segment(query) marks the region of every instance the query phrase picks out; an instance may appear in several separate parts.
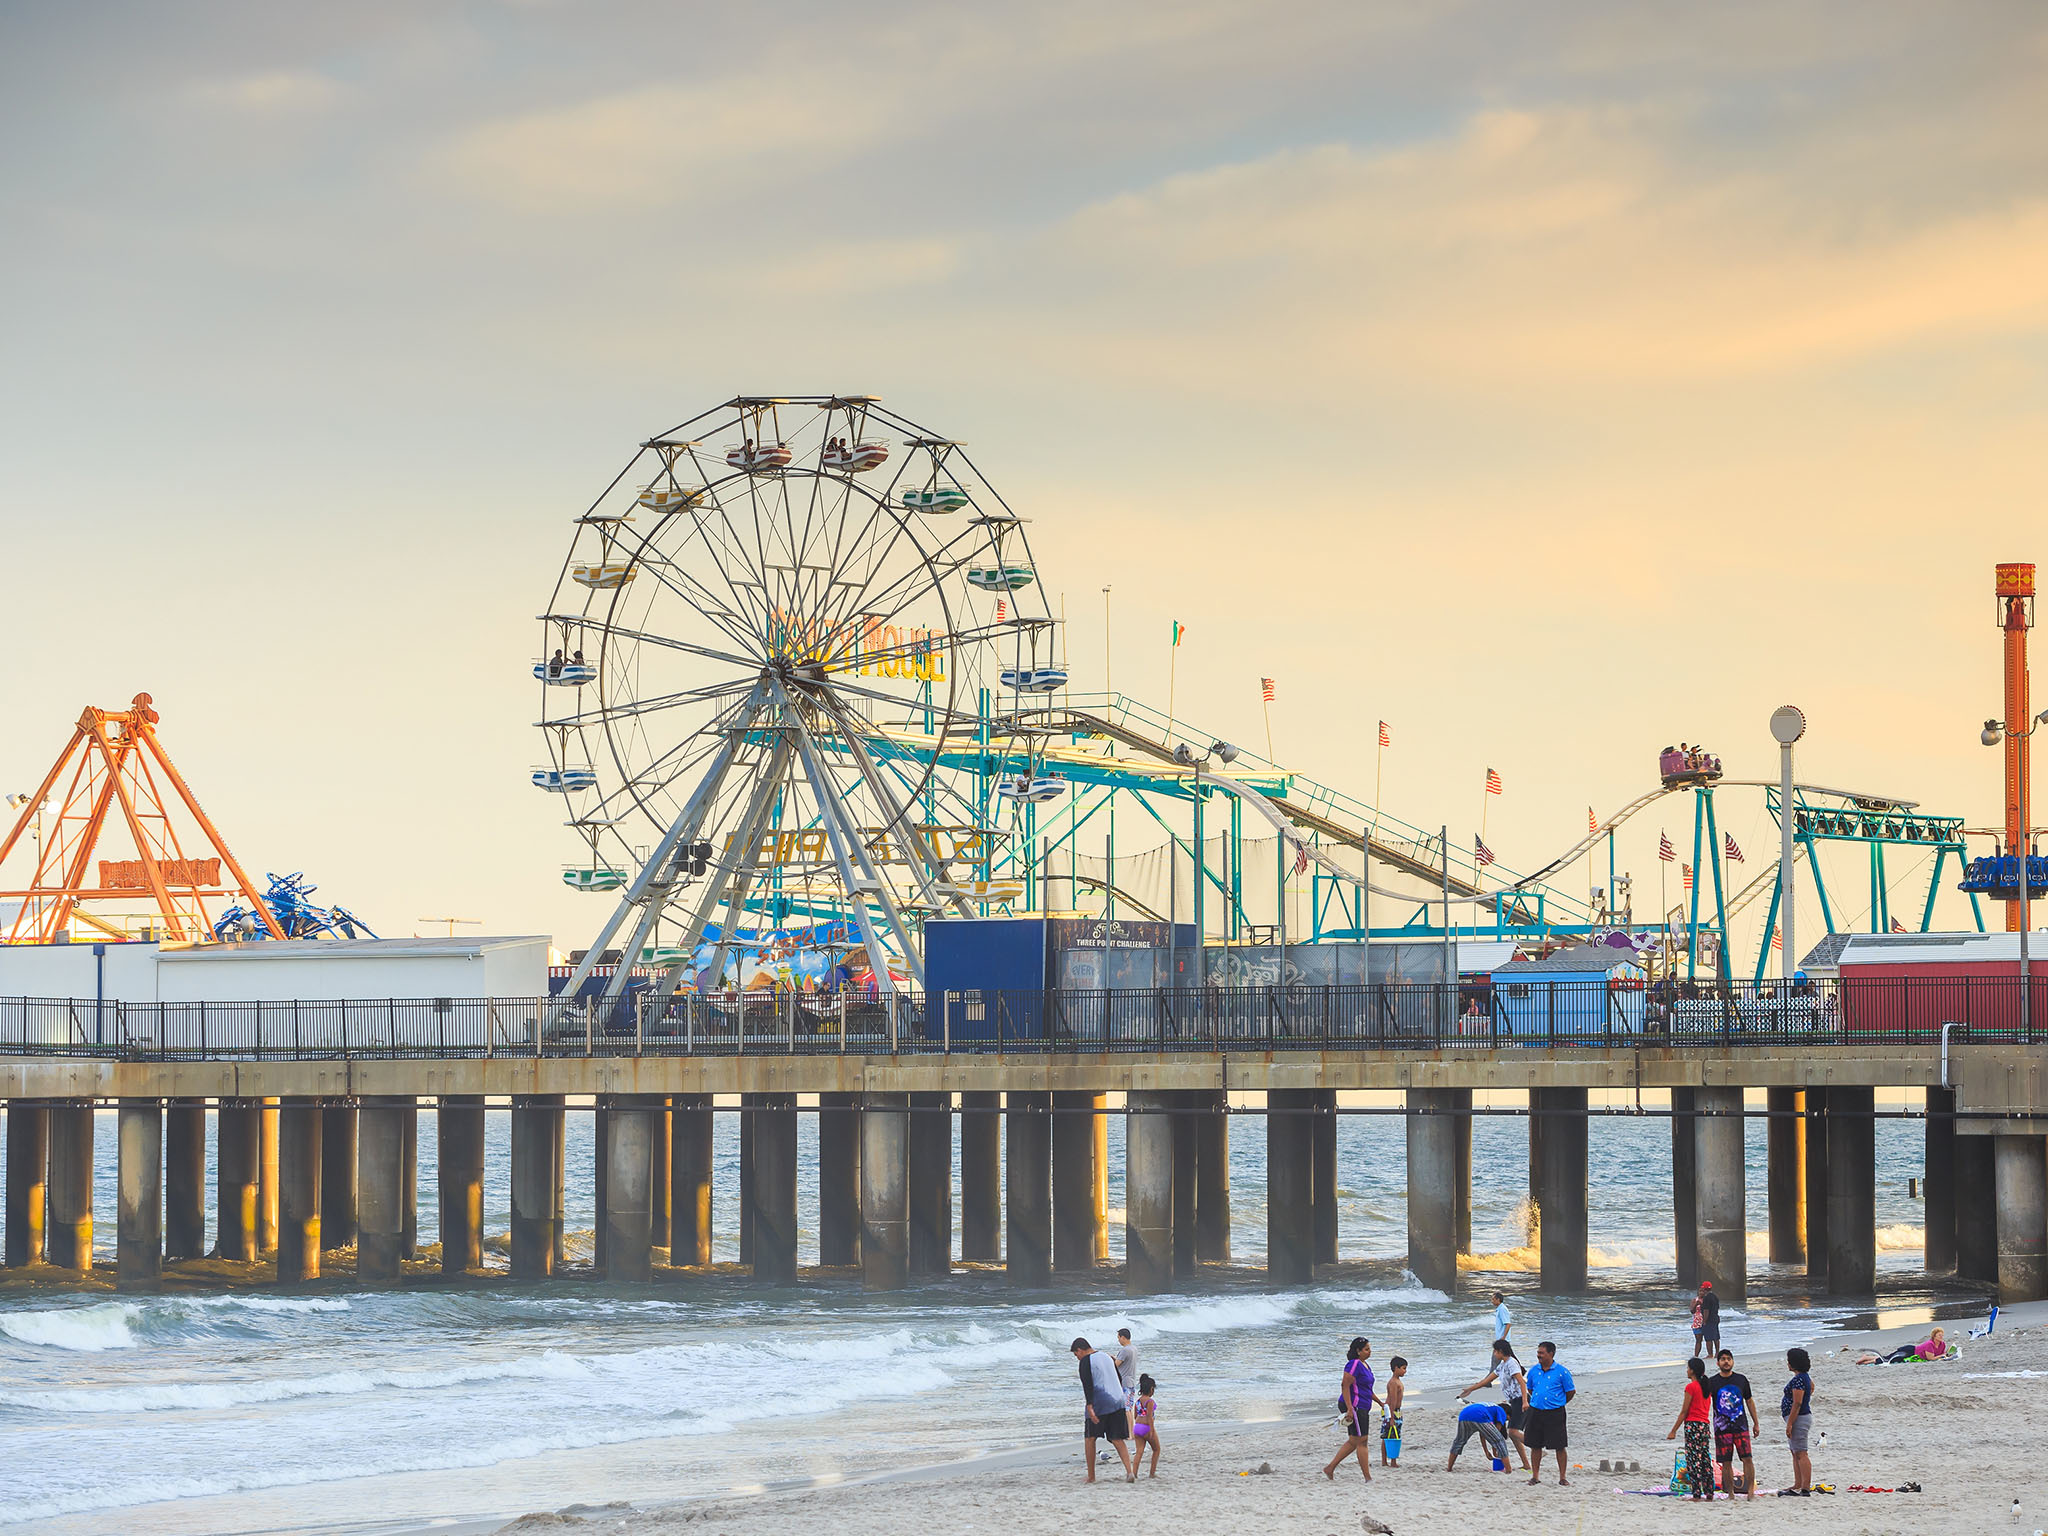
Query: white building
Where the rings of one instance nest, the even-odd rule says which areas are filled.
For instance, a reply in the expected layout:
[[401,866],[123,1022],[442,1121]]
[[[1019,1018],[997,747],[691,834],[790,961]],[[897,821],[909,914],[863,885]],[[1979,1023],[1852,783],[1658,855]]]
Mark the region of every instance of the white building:
[[302,940],[171,946],[151,942],[0,945],[0,997],[71,998],[139,1002],[431,999],[545,997],[549,940],[542,936]]

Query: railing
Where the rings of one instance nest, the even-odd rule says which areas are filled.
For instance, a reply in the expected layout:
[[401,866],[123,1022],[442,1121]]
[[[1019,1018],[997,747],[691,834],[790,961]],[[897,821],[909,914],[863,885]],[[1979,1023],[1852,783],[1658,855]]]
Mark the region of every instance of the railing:
[[[2022,1015],[2017,977],[1855,979],[1801,984],[1665,982],[1643,987],[1557,972],[1501,984],[1195,987],[1128,991],[991,990],[889,995],[772,991],[658,999],[640,989],[606,1007],[560,998],[147,1003],[0,997],[0,1054],[123,1060],[267,1060],[832,1054],[1573,1050],[1937,1043],[1948,1025],[1957,1043],[2034,1043],[2036,1026]],[[2033,1018],[2048,1020],[2048,976],[2034,980]]]

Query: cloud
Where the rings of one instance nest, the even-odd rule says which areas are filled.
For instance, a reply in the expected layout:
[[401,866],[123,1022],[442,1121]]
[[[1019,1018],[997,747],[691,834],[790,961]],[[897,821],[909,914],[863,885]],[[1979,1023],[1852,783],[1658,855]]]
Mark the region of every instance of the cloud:
[[320,73],[304,70],[281,70],[202,80],[192,86],[192,97],[207,105],[252,114],[274,115],[314,113],[329,108],[342,94],[338,83]]

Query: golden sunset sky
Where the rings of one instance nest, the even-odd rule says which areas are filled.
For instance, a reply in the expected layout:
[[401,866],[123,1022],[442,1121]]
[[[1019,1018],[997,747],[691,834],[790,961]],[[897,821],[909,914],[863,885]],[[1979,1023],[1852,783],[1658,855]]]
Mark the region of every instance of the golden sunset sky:
[[[14,6],[0,22],[0,584],[13,664],[0,669],[0,788],[32,788],[83,706],[154,694],[166,743],[247,863],[307,873],[389,935],[444,913],[580,945],[603,914],[557,881],[576,851],[555,800],[532,790],[535,626],[579,513],[644,437],[738,392],[866,392],[961,439],[1030,525],[1049,596],[1067,600],[1077,687],[1099,688],[1107,582],[1114,686],[1164,706],[1170,622],[1186,623],[1175,703],[1206,730],[1262,742],[1258,678],[1276,678],[1275,751],[1286,764],[1369,796],[1377,720],[1390,721],[1386,808],[1468,844],[1489,765],[1506,780],[1486,833],[1505,863],[1532,869],[1653,781],[1656,749],[1680,738],[1711,744],[1739,777],[1774,773],[1768,714],[1793,701],[1810,717],[1800,776],[1995,822],[2000,770],[1976,732],[2000,707],[1992,563],[2048,558],[2048,21],[2035,4],[1363,4]],[[1758,869],[1775,842],[1760,801],[1725,796],[1722,816]],[[1654,890],[1655,819],[1624,837],[1621,860]],[[1894,901],[1917,909],[1927,875],[1897,867]]]

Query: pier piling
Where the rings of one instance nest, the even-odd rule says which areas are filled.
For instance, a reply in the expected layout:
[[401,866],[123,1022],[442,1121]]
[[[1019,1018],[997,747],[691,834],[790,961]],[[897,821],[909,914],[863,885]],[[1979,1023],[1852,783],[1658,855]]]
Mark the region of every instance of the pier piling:
[[606,1204],[600,1216],[604,1224],[606,1249],[605,1278],[615,1283],[646,1283],[652,1280],[652,1207],[656,1106],[644,1096],[614,1095],[606,1118],[607,1162]]
[[406,1125],[415,1115],[415,1102],[412,1098],[380,1097],[363,1100],[357,1115],[357,1278],[366,1281],[394,1280],[400,1276],[407,1200]]
[[650,1240],[653,1250],[668,1253],[673,1265],[673,1124],[671,1099],[666,1096],[655,1096],[646,1100],[653,1113],[650,1125]]
[[443,1094],[439,1097],[436,1117],[439,1166],[439,1211],[442,1249],[441,1267],[444,1274],[461,1274],[483,1270],[483,1177],[485,1142],[485,1108],[482,1094]]
[[5,1265],[11,1269],[45,1262],[50,1134],[49,1106],[28,1100],[12,1100],[6,1107]]
[[555,1272],[554,1216],[557,1187],[563,1176],[557,1157],[554,1119],[563,1105],[561,1095],[514,1096],[511,1107],[510,1232],[510,1273],[514,1279],[537,1280],[550,1278]]
[[1739,1307],[1746,1303],[1746,1169],[1744,1155],[1744,1094],[1740,1087],[1704,1086],[1695,1090],[1695,1203],[1699,1280],[1712,1282],[1724,1306]]
[[2000,1135],[1990,1138],[1994,1143],[1997,1214],[1997,1291],[2000,1304],[2036,1301],[2048,1295],[2048,1150],[2041,1135]]
[[204,1100],[176,1099],[166,1105],[164,1130],[165,1170],[164,1259],[171,1261],[198,1259],[205,1255],[206,1106]]
[[1588,1268],[1588,1163],[1589,1143],[1588,1090],[1576,1087],[1554,1087],[1531,1090],[1531,1108],[1543,1112],[1537,1173],[1539,1224],[1539,1287],[1545,1294],[1576,1293],[1586,1289]]
[[280,1099],[274,1096],[262,1099],[258,1113],[258,1189],[256,1205],[257,1256],[269,1256],[276,1252],[279,1240],[280,1198],[279,1194],[280,1164],[279,1144],[280,1126]]
[[1007,1094],[1005,1115],[1007,1221],[1006,1226],[1006,1275],[1011,1286],[1042,1287],[1051,1282],[1051,1245],[1051,1095],[1041,1092]]
[[1926,1091],[1926,1119],[1924,1123],[1923,1204],[1923,1268],[1930,1273],[1949,1273],[1957,1268],[1956,1154],[1957,1135],[1953,1115],[1956,1105],[1955,1090],[1930,1087]]
[[1310,1113],[1315,1104],[1315,1089],[1272,1089],[1267,1093],[1268,1276],[1277,1285],[1299,1285],[1311,1282],[1315,1255],[1313,1195],[1314,1138]]
[[222,1099],[217,1108],[216,1145],[216,1256],[228,1261],[253,1261],[259,1257],[259,1211],[261,1195],[261,1104],[247,1100]]
[[[1805,1091],[1805,1113],[1801,1122],[1805,1148],[1805,1233],[1807,1279],[1824,1288],[1827,1284],[1829,1271],[1829,1239],[1828,1088],[1810,1085]],[[1990,1262],[1995,1266],[1995,1253]]]
[[356,1244],[358,1225],[358,1176],[359,1106],[349,1101],[331,1101],[324,1107],[322,1133],[322,1183],[321,1206],[323,1250],[334,1251]]
[[155,1289],[161,1277],[163,1246],[163,1109],[160,1099],[124,1099],[119,1104],[117,1120],[117,1225],[116,1284],[122,1291]]
[[[818,1099],[818,1166],[820,1264],[831,1266],[860,1265],[863,1216],[861,1173],[862,1120],[857,1095],[843,1092],[820,1092]],[[682,1220],[682,1188],[676,1191],[678,1220]]]
[[676,1095],[673,1102],[671,1201],[672,1216],[671,1265],[706,1267],[713,1262],[712,1241],[713,1097],[708,1094]]
[[1201,1096],[1209,1111],[1195,1117],[1197,1138],[1196,1163],[1196,1257],[1202,1262],[1229,1263],[1231,1256],[1231,1215],[1230,1211],[1228,1091],[1205,1090]]
[[858,1247],[864,1290],[876,1292],[899,1290],[908,1284],[910,1228],[909,1200],[911,1119],[907,1094],[872,1094],[857,1115],[860,1150],[857,1158],[861,1231]]
[[1957,1273],[1959,1278],[1994,1285],[1997,1279],[1998,1222],[1997,1218],[1994,1137],[1980,1134],[1959,1134],[1955,1146],[1955,1204]]
[[1312,1089],[1314,1107],[1318,1112],[1311,1123],[1313,1232],[1315,1264],[1335,1264],[1338,1256],[1338,1215],[1336,1179],[1336,1094],[1334,1090]]
[[1184,1281],[1196,1273],[1198,1258],[1198,1208],[1199,1190],[1198,1169],[1199,1125],[1204,1116],[1201,1106],[1205,1097],[1200,1091],[1182,1091],[1172,1094],[1175,1107],[1171,1115],[1173,1142],[1173,1201],[1172,1205],[1173,1269],[1177,1280]]
[[1767,1186],[1769,1261],[1774,1264],[1803,1264],[1805,1260],[1805,1193],[1804,1138],[1802,1134],[1803,1093],[1798,1088],[1772,1087],[1767,1090]]
[[323,1190],[323,1145],[324,1111],[320,1099],[308,1097],[287,1097],[280,1104],[277,1139],[278,1153],[277,1280],[286,1284],[317,1278],[321,1271],[321,1201]]
[[1002,1200],[1001,1146],[1002,1136],[1001,1093],[976,1090],[960,1094],[961,1257],[963,1261],[993,1264],[1001,1262]]
[[1406,1135],[1408,1267],[1422,1285],[1454,1295],[1457,1277],[1456,1183],[1458,1127],[1454,1089],[1407,1089]]
[[1174,1284],[1175,1154],[1174,1095],[1165,1092],[1133,1090],[1127,1095],[1126,1136],[1126,1295],[1145,1296],[1170,1290]]
[[794,1283],[797,1270],[797,1210],[796,1095],[789,1093],[756,1095],[754,1148],[755,1174],[754,1249],[753,1273],[756,1279],[779,1286]]
[[1828,1089],[1828,1291],[1834,1295],[1866,1296],[1875,1290],[1875,1101],[1873,1088],[1835,1086]]
[[1473,1090],[1469,1088],[1448,1089],[1456,1119],[1456,1168],[1455,1179],[1457,1252],[1462,1255],[1472,1252],[1472,1180]]
[[928,1092],[911,1094],[908,1151],[909,1266],[911,1274],[926,1276],[950,1274],[952,1258],[952,1100],[949,1092]]
[[1106,1188],[1106,1150],[1106,1095],[1090,1092],[1060,1091],[1052,1095],[1051,1158],[1053,1238],[1053,1270],[1064,1272],[1091,1270],[1107,1247],[1107,1198],[1098,1203],[1097,1187]]
[[90,1101],[61,1101],[51,1107],[49,1115],[49,1167],[47,1197],[46,1254],[51,1265],[72,1270],[90,1270],[92,1263],[94,1228],[93,1172],[94,1111]]

